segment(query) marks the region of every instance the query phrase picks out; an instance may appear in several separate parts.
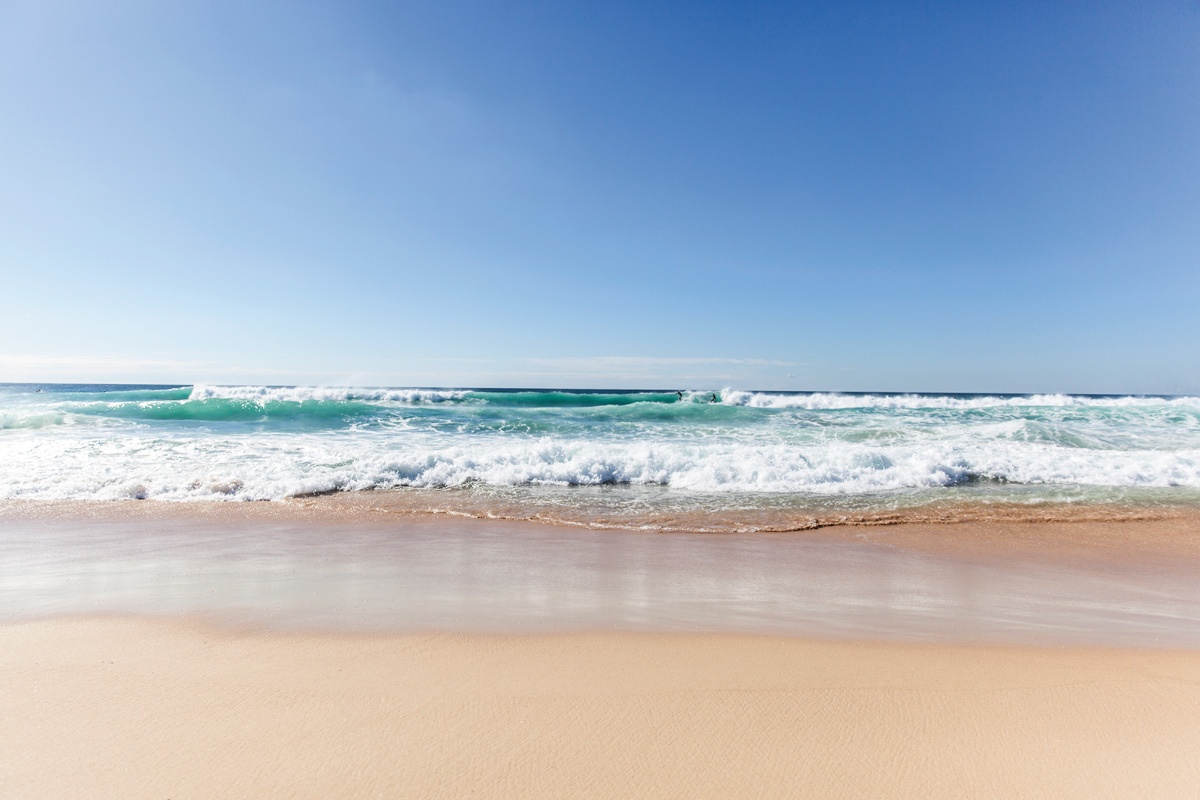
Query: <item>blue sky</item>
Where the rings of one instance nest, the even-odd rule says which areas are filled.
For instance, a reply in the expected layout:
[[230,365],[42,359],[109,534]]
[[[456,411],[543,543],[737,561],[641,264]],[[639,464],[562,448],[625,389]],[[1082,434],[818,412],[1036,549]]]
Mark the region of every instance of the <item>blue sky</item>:
[[1200,7],[1195,3],[793,3],[31,3],[3,0],[0,20],[0,380],[96,380],[509,386],[722,387],[813,390],[1200,392]]

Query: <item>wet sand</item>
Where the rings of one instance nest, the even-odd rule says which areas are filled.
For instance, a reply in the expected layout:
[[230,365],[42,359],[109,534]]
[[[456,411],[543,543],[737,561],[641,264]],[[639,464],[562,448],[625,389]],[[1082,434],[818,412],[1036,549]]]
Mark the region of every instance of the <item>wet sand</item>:
[[134,503],[16,504],[0,509],[0,621],[75,614],[187,614],[281,630],[442,631],[506,633],[605,630],[736,632],[918,641],[1200,647],[1200,526],[1194,519],[1109,523],[1031,523],[841,527],[785,534],[703,534],[597,531],[520,522],[354,512],[331,504],[182,504]]
[[908,796],[1185,797],[1200,794],[1200,527],[1194,517],[1114,522],[853,526],[785,534],[701,534],[600,531],[535,524],[352,511],[327,503],[178,505],[149,503],[3,504],[0,519],[0,780],[5,797],[730,796]]

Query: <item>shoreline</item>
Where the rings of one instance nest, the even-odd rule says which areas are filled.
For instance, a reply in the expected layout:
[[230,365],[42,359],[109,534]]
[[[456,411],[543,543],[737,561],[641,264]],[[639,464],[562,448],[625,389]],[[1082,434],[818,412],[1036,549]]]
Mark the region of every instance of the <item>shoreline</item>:
[[269,501],[66,500],[0,499],[0,524],[28,522],[162,523],[200,521],[237,526],[268,524],[301,525],[347,525],[373,528],[410,525],[500,525],[537,529],[557,529],[597,534],[620,533],[673,536],[678,535],[787,537],[796,535],[825,541],[869,540],[929,553],[970,558],[1086,559],[1107,563],[1174,563],[1181,559],[1200,561],[1200,508],[1181,505],[1152,508],[1099,505],[1064,505],[1038,510],[1020,506],[1003,507],[984,517],[975,507],[970,514],[912,515],[888,513],[862,519],[847,516],[806,527],[759,529],[650,528],[619,524],[599,526],[540,516],[512,517],[497,513],[439,509],[432,510],[397,501],[403,490],[337,493]]
[[[882,528],[911,525],[931,525],[1153,522],[1188,521],[1200,523],[1200,501],[1164,500],[1150,502],[1121,499],[1029,500],[952,494],[942,499],[874,508],[837,505],[838,496],[813,496],[808,507],[736,507],[723,509],[679,508],[657,505],[668,490],[636,487],[645,503],[634,510],[618,507],[606,508],[592,501],[613,491],[614,487],[579,486],[575,487],[499,487],[499,494],[480,494],[461,487],[437,488],[398,488],[324,492],[271,499],[249,500],[230,498],[166,499],[146,498],[84,499],[0,498],[0,520],[6,517],[228,515],[234,519],[268,517],[333,521],[365,521],[380,517],[475,519],[541,524],[600,531],[609,530],[666,533],[797,533],[843,528]],[[580,492],[579,503],[562,502]]]
[[792,533],[676,533],[589,529],[530,522],[387,513],[369,507],[322,503],[130,503],[0,504],[0,622],[85,615],[195,615],[219,622],[283,631],[536,634],[607,630],[763,634],[837,640],[1200,648],[1200,518],[1122,522],[919,524],[830,528]]
[[1191,796],[1200,784],[1200,652],[1081,648],[826,641],[740,634],[586,633],[556,634],[292,634],[215,628],[192,620],[109,617],[0,624],[0,704],[9,723],[0,727],[0,783],[12,798],[213,796],[252,797],[479,796],[483,797],[776,796]]

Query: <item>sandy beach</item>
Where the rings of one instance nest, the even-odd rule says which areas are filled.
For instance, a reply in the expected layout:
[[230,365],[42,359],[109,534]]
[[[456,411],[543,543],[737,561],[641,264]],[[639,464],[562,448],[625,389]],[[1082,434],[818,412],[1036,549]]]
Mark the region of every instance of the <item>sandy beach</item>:
[[0,511],[0,783],[5,797],[624,797],[837,796],[948,797],[1191,797],[1200,792],[1200,527],[1187,515],[1151,521],[842,527],[788,534],[678,534],[584,530],[526,523],[381,514],[318,501],[292,504],[6,504]]
[[31,622],[0,627],[0,784],[10,798],[361,797],[852,797],[1191,797],[1200,789],[1200,652],[1036,648],[833,642],[762,636],[612,633],[549,635],[289,635],[223,630],[189,621],[99,618]]

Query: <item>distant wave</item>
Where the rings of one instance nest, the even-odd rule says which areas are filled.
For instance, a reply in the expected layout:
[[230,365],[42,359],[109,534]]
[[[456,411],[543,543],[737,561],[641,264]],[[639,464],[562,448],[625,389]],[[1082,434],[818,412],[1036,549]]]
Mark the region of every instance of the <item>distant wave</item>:
[[617,391],[388,388],[322,386],[235,386],[197,384],[191,387],[121,391],[109,389],[88,393],[77,390],[47,397],[74,403],[157,403],[225,400],[263,407],[285,403],[300,404],[355,402],[398,406],[469,403],[513,408],[576,408],[662,404],[714,405],[772,410],[963,410],[1005,408],[1177,408],[1200,409],[1200,397],[1098,396],[1059,394],[1010,395],[900,394],[853,394],[829,392],[759,392],[736,389],[651,392]]
[[421,404],[472,401],[492,405],[535,408],[615,406],[642,403],[664,403],[677,401],[678,395],[674,392],[604,392],[545,390],[476,390],[454,389],[319,387],[228,386],[195,385],[187,399],[194,401],[213,399],[240,400],[263,405],[276,402],[341,402],[352,401],[400,404]]
[[1023,395],[1019,396],[975,396],[924,394],[849,394],[827,393],[776,394],[726,389],[718,395],[721,402],[728,405],[773,409],[807,409],[811,410],[836,409],[974,409],[1002,407],[1030,408],[1083,406],[1090,407],[1187,406],[1200,407],[1200,397],[1147,397],[1135,396],[1101,397],[1060,394]]
[[198,384],[192,387],[188,400],[224,399],[248,401],[260,404],[275,402],[301,403],[310,401],[325,402],[355,401],[405,403],[429,403],[461,400],[470,393],[464,390],[322,387],[221,386]]

